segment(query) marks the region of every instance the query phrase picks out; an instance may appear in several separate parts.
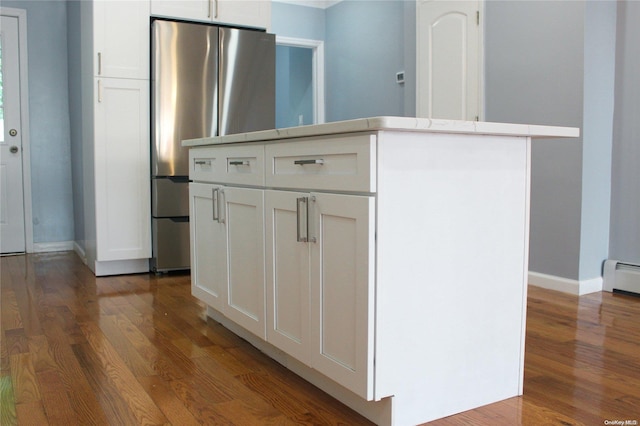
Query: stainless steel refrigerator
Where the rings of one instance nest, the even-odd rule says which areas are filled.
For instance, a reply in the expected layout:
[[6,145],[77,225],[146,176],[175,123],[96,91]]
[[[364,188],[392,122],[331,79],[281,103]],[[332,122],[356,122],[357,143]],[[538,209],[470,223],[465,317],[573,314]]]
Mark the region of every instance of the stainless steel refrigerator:
[[151,270],[158,272],[188,269],[190,264],[189,244],[188,153],[181,145],[181,140],[275,128],[275,36],[263,31],[233,28],[206,24],[163,20],[154,20],[152,24],[151,93],[152,110],[151,149],[152,228],[153,256],[150,263]]

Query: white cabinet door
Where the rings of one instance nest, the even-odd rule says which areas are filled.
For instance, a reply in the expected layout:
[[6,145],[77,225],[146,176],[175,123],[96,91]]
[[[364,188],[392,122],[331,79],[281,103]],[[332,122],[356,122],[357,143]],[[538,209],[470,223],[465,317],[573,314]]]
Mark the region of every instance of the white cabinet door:
[[96,91],[95,118],[95,203],[97,249],[96,260],[102,261],[151,258],[150,192],[149,185],[150,156],[149,137],[149,82],[142,80],[116,79],[95,78]]
[[100,1],[93,1],[94,39],[94,75],[104,77],[143,79],[149,79],[149,10],[150,6],[148,0],[113,1]]
[[271,25],[271,0],[212,0],[214,4],[214,20],[221,22],[253,27],[270,29]]
[[151,14],[155,16],[163,16],[175,18],[180,18],[190,20],[207,21],[212,19],[213,15],[213,4],[212,0],[151,0]]
[[216,185],[196,183],[189,183],[189,190],[190,199],[191,271],[192,294],[210,306],[222,312],[226,303],[227,287],[227,269],[226,228],[224,223],[219,220],[220,200],[219,196],[221,187]]
[[224,311],[226,316],[249,331],[262,338],[266,339],[265,312],[265,268],[264,245],[264,211],[263,190],[225,187],[222,192],[223,206],[220,213],[220,220],[226,222],[227,232],[228,286],[227,305]]
[[309,309],[310,281],[309,271],[310,265],[310,245],[299,237],[307,231],[300,229],[307,224],[307,204],[301,201],[308,200],[309,194],[284,191],[265,191],[266,227],[266,272],[267,294],[267,341],[309,366],[311,361],[310,342],[310,313]]
[[271,25],[271,0],[151,0],[151,14],[155,16],[161,16],[191,20],[216,22],[269,29]]
[[311,301],[312,359],[314,368],[368,401],[373,398],[374,317],[375,205],[373,197],[346,195],[312,193],[311,212],[313,228],[309,231],[311,239],[316,238],[318,243],[311,243]]

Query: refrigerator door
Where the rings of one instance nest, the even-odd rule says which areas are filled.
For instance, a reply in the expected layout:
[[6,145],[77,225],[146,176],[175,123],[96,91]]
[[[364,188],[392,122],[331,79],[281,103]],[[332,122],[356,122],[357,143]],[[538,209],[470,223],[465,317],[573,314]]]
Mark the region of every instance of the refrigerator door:
[[220,92],[219,103],[219,135],[224,135],[258,130],[273,129],[275,125],[275,35],[263,32],[232,28],[220,28],[220,67],[219,88]]
[[181,147],[181,140],[212,136],[217,135],[218,57],[218,27],[209,25],[190,23],[155,20],[152,24],[152,113],[152,176],[188,176],[188,150]]

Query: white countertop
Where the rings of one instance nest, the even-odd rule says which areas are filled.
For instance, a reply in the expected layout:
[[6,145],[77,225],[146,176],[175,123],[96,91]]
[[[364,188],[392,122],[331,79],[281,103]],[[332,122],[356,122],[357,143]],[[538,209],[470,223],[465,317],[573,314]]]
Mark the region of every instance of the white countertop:
[[182,142],[182,146],[189,147],[242,142],[251,142],[348,133],[374,131],[397,131],[435,133],[479,134],[513,136],[526,136],[534,138],[572,138],[579,137],[580,132],[579,128],[536,125],[467,121],[405,117],[395,117],[383,116],[326,123],[322,124],[267,130],[213,137],[186,140]]

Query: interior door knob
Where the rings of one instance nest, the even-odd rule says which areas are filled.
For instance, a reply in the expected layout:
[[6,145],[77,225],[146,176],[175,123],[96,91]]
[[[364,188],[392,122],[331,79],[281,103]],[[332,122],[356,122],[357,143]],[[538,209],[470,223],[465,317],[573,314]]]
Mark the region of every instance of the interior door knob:
[[16,136],[18,132],[17,131],[16,129],[10,129],[9,131],[9,135],[12,136]]
[[17,153],[18,153],[19,149],[17,146],[11,146],[9,150],[10,150],[10,152],[14,154]]

